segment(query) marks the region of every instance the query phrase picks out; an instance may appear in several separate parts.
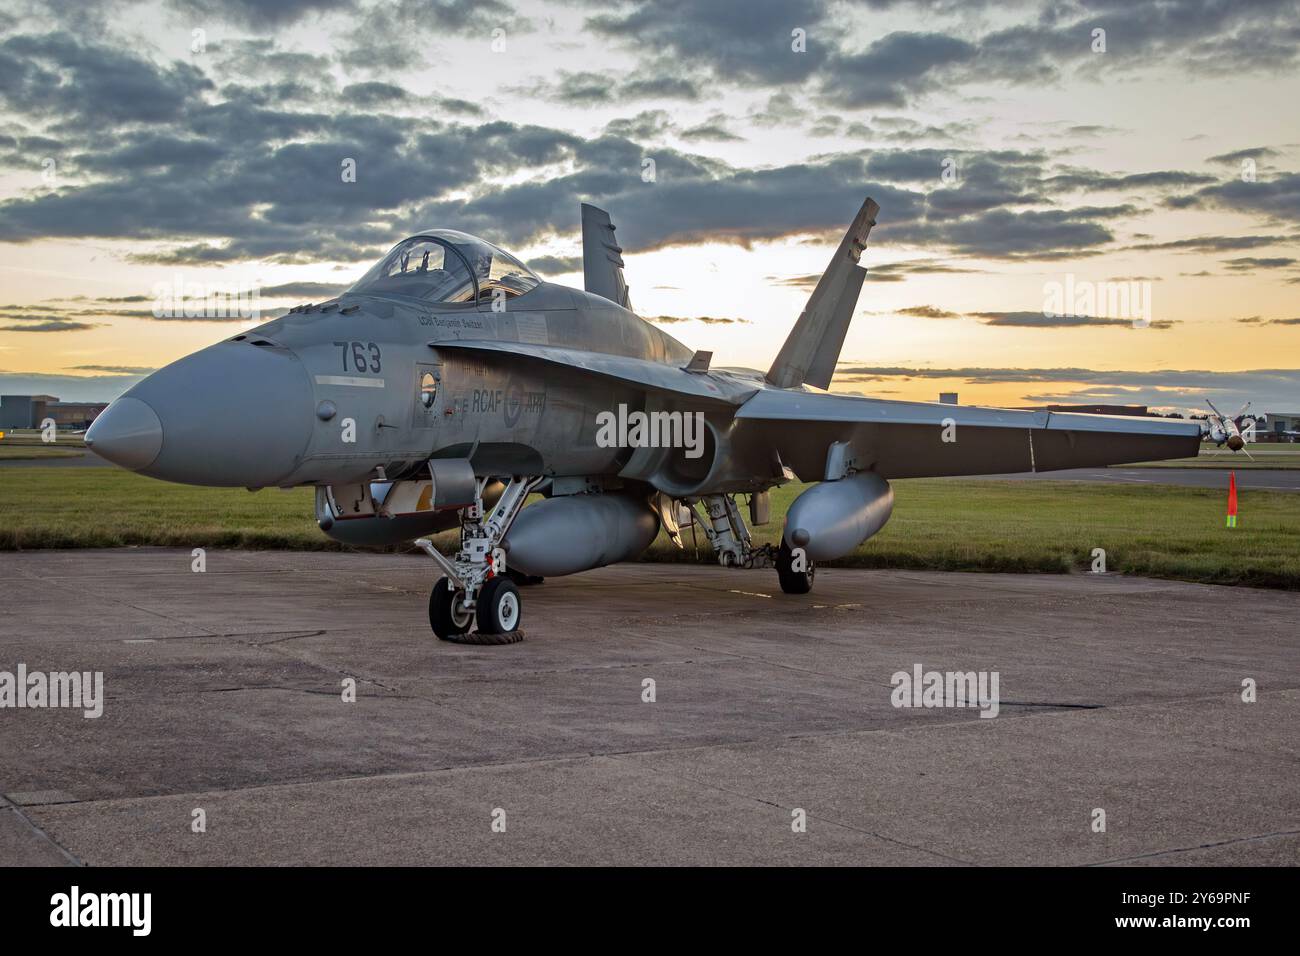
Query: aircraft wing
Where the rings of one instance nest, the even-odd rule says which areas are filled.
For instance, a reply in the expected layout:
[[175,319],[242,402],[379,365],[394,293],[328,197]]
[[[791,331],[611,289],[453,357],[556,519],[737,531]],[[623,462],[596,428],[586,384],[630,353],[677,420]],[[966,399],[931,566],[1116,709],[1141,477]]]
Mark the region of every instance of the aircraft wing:
[[649,360],[556,346],[503,341],[453,339],[428,342],[431,349],[476,352],[484,356],[495,354],[512,358],[522,357],[564,368],[574,374],[592,374],[614,379],[637,386],[694,398],[701,398],[739,405],[759,390],[759,383],[725,372],[689,372],[679,367]]
[[1197,456],[1201,435],[1198,423],[1171,419],[1060,413],[884,400],[820,393],[766,389],[757,393],[736,411],[736,419],[755,431],[747,440],[770,444],[803,481],[827,478],[828,454],[834,442],[848,443],[840,452],[858,470],[874,470],[886,478],[927,477],[1042,471]]

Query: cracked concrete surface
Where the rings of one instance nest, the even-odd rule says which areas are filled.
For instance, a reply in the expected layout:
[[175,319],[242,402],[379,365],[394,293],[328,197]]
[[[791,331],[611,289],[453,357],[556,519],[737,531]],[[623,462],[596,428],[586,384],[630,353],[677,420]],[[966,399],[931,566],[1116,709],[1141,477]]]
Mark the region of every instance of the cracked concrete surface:
[[[525,643],[504,647],[461,647],[433,640],[424,610],[434,571],[426,557],[208,551],[206,574],[191,573],[188,549],[0,553],[6,615],[0,618],[0,670],[103,670],[107,702],[97,721],[70,710],[0,710],[0,864],[490,864],[494,863],[1091,864],[1295,864],[1300,856],[1300,595],[1115,577],[824,570],[808,598],[782,596],[772,573],[661,565],[623,565],[523,590]],[[918,663],[928,670],[998,670],[1002,715],[979,720],[976,710],[894,709],[889,677]],[[1240,701],[1242,679],[1258,682],[1258,703]],[[790,831],[794,809],[807,811],[807,833]],[[1093,808],[1106,810],[1106,833],[1091,832]],[[194,809],[205,810],[207,833],[190,831]],[[656,703],[642,703],[643,679],[655,680]],[[357,681],[357,702],[342,701],[344,679]],[[494,809],[505,810],[506,832],[491,831]]]

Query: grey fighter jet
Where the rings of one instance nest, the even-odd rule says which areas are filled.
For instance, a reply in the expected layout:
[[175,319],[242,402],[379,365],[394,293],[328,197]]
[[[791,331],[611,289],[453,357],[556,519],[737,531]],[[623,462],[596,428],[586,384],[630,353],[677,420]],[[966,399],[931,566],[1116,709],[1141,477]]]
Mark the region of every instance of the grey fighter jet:
[[[357,546],[417,541],[440,571],[428,604],[431,627],[440,639],[500,643],[519,639],[521,616],[518,576],[561,576],[638,557],[662,530],[680,546],[682,528],[698,527],[726,567],[775,569],[784,592],[807,593],[818,563],[848,554],[885,524],[893,505],[889,479],[1062,469],[1197,455],[1200,429],[1192,422],[892,401],[827,393],[866,272],[858,263],[880,207],[868,198],[857,214],[769,371],[712,367],[710,353],[691,350],[633,313],[614,227],[605,211],[582,206],[584,291],[545,282],[515,257],[486,241],[452,230],[432,229],[403,240],[342,296],[302,307],[158,370],[110,405],[85,436],[92,451],[119,465],[163,480],[207,486],[315,487],[318,525],[329,536]],[[769,489],[797,479],[813,483],[788,510],[779,548],[755,546],[748,526],[767,522]],[[427,536],[459,526],[460,546],[453,558],[438,552]]]

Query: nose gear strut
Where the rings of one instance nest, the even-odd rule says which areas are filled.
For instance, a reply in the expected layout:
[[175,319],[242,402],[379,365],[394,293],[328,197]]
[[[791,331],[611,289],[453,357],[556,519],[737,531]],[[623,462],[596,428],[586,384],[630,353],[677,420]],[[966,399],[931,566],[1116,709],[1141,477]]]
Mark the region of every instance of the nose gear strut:
[[[474,502],[460,510],[460,547],[454,559],[447,558],[425,537],[414,542],[435,560],[444,575],[435,582],[429,601],[430,624],[438,639],[459,643],[480,644],[507,644],[523,640],[523,633],[519,627],[522,609],[518,588],[506,573],[506,551],[500,546],[531,492],[546,479],[542,476],[511,476],[502,495],[488,515],[485,511],[482,494],[490,478],[476,478]],[[470,629],[475,622],[478,629],[471,634]]]

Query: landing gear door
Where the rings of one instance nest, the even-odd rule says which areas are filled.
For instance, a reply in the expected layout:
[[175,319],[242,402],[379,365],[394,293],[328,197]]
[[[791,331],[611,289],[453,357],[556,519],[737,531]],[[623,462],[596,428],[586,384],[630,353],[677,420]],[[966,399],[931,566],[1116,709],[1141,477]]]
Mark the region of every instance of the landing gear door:
[[445,398],[442,394],[442,381],[441,364],[416,364],[416,387],[413,399],[412,428],[432,428],[438,425],[447,406]]

